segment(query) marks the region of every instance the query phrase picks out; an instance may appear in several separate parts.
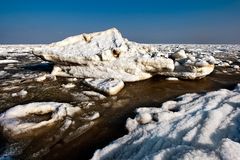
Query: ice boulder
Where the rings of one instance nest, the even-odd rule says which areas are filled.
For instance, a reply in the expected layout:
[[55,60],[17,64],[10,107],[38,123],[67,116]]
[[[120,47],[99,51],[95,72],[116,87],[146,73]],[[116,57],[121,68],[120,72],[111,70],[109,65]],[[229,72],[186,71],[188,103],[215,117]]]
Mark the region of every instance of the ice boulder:
[[[240,141],[240,132],[239,128],[240,122],[240,84],[233,90],[221,89],[221,90],[209,92],[205,94],[197,94],[195,93],[182,95],[174,100],[164,102],[160,108],[141,108],[137,109],[137,114],[134,119],[128,118],[126,126],[129,132],[128,134],[116,140],[104,148],[96,151],[91,160],[118,159],[129,159],[133,160],[144,159],[159,159],[163,160],[172,159],[212,159],[216,160],[227,159],[239,159]],[[147,123],[139,123],[139,117],[149,117]]]

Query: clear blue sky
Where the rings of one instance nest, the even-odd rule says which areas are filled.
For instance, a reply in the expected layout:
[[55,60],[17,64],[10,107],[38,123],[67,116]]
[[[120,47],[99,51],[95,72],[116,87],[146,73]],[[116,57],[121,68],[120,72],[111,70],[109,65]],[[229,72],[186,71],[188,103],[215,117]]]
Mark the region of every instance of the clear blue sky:
[[0,0],[0,44],[11,43],[48,43],[60,40],[66,37],[77,34],[104,30],[113,27],[118,28],[126,38],[139,42],[152,43],[240,43],[240,0],[77,0]]

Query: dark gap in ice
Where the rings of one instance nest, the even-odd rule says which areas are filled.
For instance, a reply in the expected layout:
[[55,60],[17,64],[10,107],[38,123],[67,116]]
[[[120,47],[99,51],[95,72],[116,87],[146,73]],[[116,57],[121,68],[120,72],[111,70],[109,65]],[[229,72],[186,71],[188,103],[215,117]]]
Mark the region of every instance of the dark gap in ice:
[[48,63],[40,63],[34,64],[30,64],[23,66],[24,69],[34,71],[42,71],[51,72],[53,68],[53,66],[54,64],[50,62],[46,62]]
[[234,88],[238,85],[234,83],[234,84],[225,85],[227,86],[222,88],[224,88],[230,90],[236,89]]
[[[4,138],[4,136],[2,134],[0,134],[0,156],[5,149],[7,141],[6,138]],[[0,131],[2,131],[2,128],[0,128]],[[1,133],[2,133],[2,132]]]
[[180,107],[177,107],[169,109],[169,111],[174,112],[179,112],[180,111]]

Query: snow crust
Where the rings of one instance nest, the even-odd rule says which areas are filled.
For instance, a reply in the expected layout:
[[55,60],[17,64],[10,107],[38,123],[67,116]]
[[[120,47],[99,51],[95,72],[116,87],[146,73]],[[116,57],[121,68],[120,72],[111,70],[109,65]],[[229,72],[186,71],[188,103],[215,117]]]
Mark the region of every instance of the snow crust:
[[205,94],[197,94],[195,93],[182,95],[175,100],[168,101],[162,104],[161,108],[141,108],[137,109],[137,114],[134,119],[128,118],[126,125],[129,133],[126,135],[113,142],[104,148],[96,151],[91,160],[116,159],[129,159],[133,160],[146,159],[162,160],[167,159],[182,159],[186,160],[193,159],[212,159],[216,160],[225,159],[239,159],[240,155],[240,132],[239,128],[240,122],[240,84],[238,84],[234,90],[221,89],[221,90],[209,92]]

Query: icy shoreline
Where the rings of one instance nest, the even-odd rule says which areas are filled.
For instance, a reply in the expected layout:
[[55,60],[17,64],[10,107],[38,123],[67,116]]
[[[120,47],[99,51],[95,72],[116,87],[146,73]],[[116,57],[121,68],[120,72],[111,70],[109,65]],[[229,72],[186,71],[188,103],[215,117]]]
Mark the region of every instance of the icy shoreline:
[[209,92],[203,95],[199,94],[188,94],[178,97],[176,101],[168,101],[162,104],[161,108],[141,108],[137,109],[137,116],[133,119],[130,118],[127,120],[126,127],[130,133],[120,138],[104,148],[96,151],[92,159],[92,160],[105,159],[156,159],[194,159],[223,159],[227,160],[236,159],[240,157],[239,151],[240,147],[239,117],[240,113],[240,85],[239,83],[233,91],[222,89],[217,91]]

